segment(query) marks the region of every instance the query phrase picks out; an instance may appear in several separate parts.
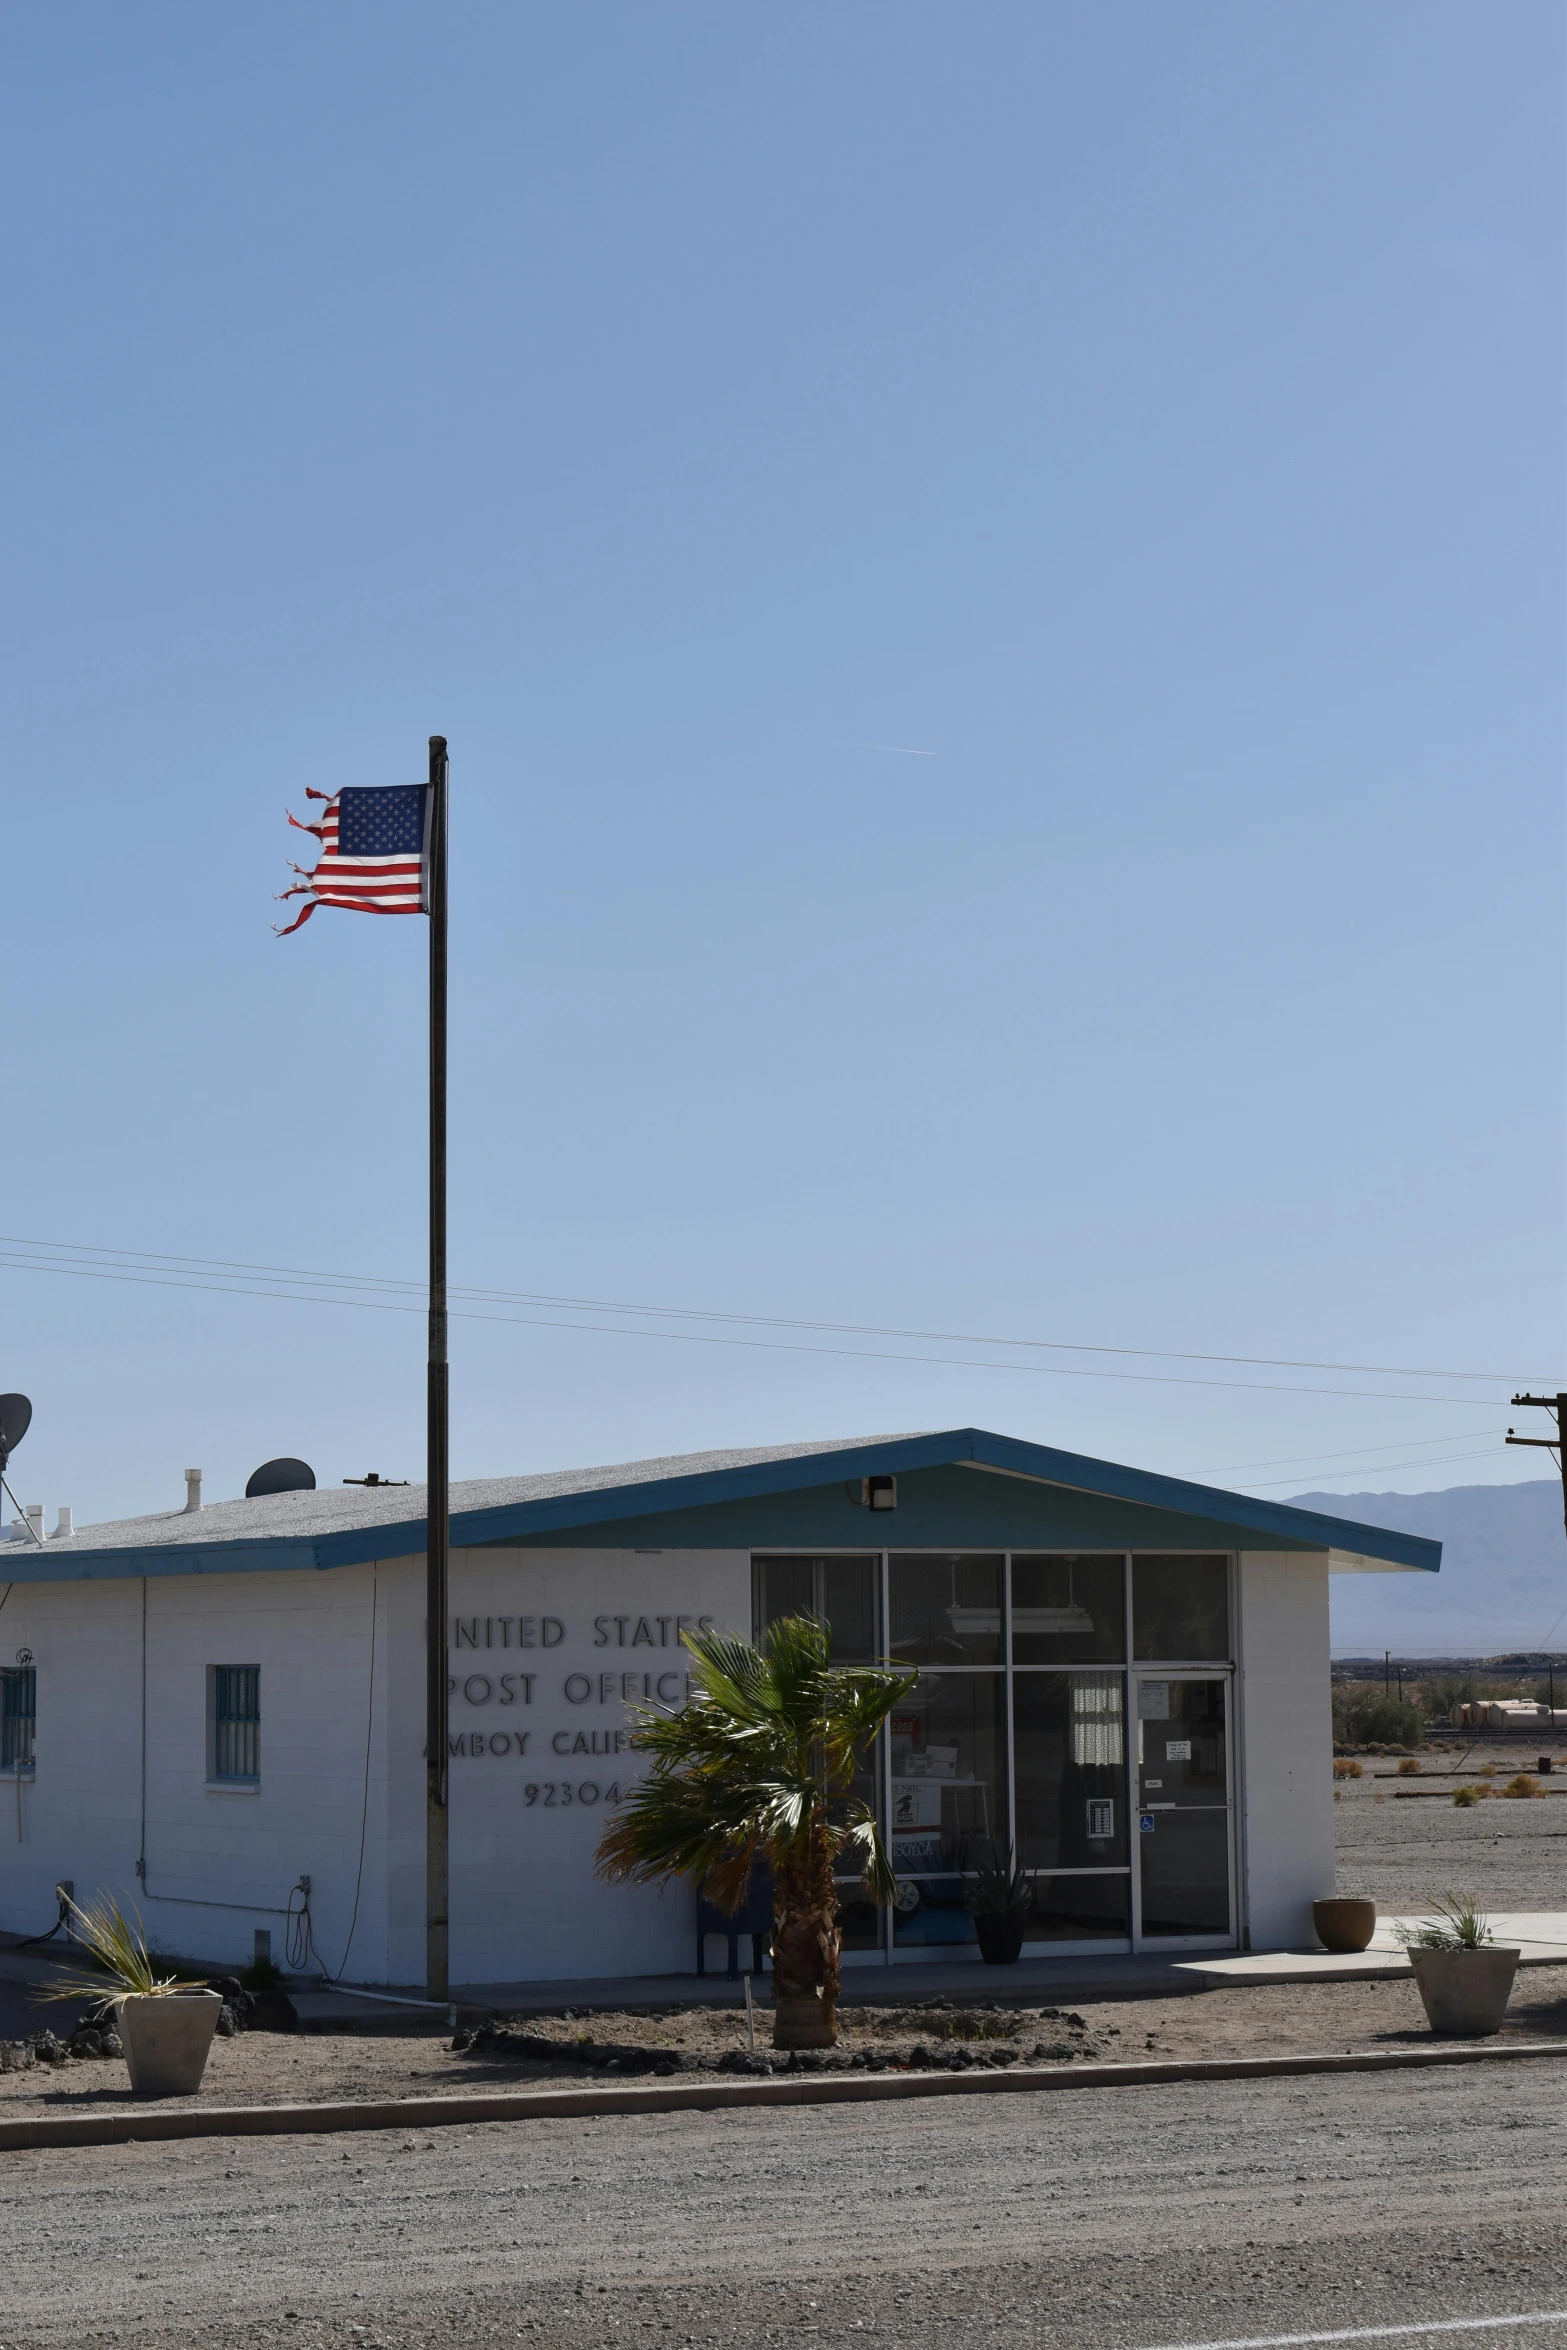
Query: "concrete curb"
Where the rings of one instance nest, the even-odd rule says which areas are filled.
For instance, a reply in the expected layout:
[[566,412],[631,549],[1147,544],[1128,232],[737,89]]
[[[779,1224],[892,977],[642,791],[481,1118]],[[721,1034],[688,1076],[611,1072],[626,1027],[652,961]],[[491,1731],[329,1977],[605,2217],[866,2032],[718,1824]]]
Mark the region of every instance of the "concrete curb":
[[308,2134],[636,2114],[877,2102],[899,2099],[1115,2088],[1338,2073],[1395,2071],[1567,2057],[1567,2041],[1513,2044],[1467,2043],[1295,2056],[1121,2063],[952,2073],[799,2075],[481,2094],[371,2102],[165,2109],[149,2106],[106,2113],[36,2116],[0,2122],[0,2150],[96,2146],[211,2137]]

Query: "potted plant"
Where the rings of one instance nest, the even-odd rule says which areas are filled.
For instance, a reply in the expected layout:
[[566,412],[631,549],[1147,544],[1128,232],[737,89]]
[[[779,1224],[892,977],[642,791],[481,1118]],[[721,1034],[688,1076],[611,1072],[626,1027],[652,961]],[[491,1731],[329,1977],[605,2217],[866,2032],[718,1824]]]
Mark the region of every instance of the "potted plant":
[[1026,1927],[1034,1909],[1033,1882],[1005,1856],[992,1849],[988,1858],[977,1862],[966,1874],[965,1903],[974,1919],[976,1935],[983,1961],[997,1966],[1018,1962]]
[[879,1902],[893,1899],[897,1883],[872,1809],[851,1790],[891,1709],[911,1692],[919,1668],[895,1663],[833,1667],[828,1627],[814,1616],[775,1620],[758,1646],[734,1634],[696,1630],[682,1634],[692,1660],[693,1697],[679,1710],[641,1705],[631,1746],[652,1760],[599,1842],[596,1867],[609,1882],[661,1883],[684,1876],[731,1915],[745,1898],[757,1860],[766,1861],[773,1876],[773,2046],[806,2049],[836,2044],[841,1940],[839,1909],[855,1879]]
[[138,1916],[132,1924],[111,1897],[87,1906],[69,1905],[73,1932],[99,1971],[58,1977],[38,1995],[47,1999],[77,1999],[87,1993],[112,2010],[134,2093],[141,2096],[190,2095],[200,2088],[222,2002],[205,1984],[159,1975]]
[[1374,1901],[1357,1897],[1331,1896],[1315,1900],[1312,1905],[1313,1925],[1319,1940],[1327,1951],[1338,1953],[1358,1953],[1369,1947],[1375,1933],[1376,1913]]
[[1498,2032],[1507,2006],[1520,1955],[1519,1948],[1495,1946],[1487,1918],[1471,1897],[1450,1892],[1434,1905],[1435,1915],[1412,1924],[1395,1927],[1396,1938],[1406,1948],[1431,2029],[1438,2034],[1485,2036]]

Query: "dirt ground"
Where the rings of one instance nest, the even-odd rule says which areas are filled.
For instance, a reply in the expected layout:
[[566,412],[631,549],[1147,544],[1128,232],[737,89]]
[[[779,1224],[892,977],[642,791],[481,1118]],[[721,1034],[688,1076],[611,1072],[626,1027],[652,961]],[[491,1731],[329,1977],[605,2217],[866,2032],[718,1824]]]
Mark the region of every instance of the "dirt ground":
[[[1081,1999],[1072,2007],[935,2002],[915,2008],[844,2008],[842,2045],[827,2062],[851,2067],[869,2060],[921,2070],[1001,2062],[1061,2063],[1314,2052],[1400,2045],[1429,2037],[1412,1980],[1396,1975],[1381,1981],[1202,1989],[1162,1997]],[[461,2094],[472,2089],[520,2089],[641,2075],[668,2068],[683,2071],[749,2071],[744,2012],[728,2007],[526,2017],[517,2027],[524,2048],[502,2054],[486,2034],[476,2048],[459,2052],[448,2034],[250,2033],[215,2042],[199,2101],[227,2106]],[[121,2061],[83,2059],[0,2074],[0,2116],[133,2105]],[[1537,1968],[1519,1975],[1504,2036],[1531,2039],[1567,2037],[1567,1968]],[[758,2054],[769,2056],[770,2014],[757,2009]],[[544,2042],[559,2047],[559,2059],[530,2052]]]
[[1561,2180],[1567,2140],[1558,2065],[1492,2070],[1266,2079],[921,2104],[525,2121],[431,2131],[43,2150],[0,2157],[0,2340],[15,2350],[555,2350],[845,2350],[873,2339],[916,2350],[1118,2350],[1436,2322],[1439,2350],[1567,2343],[1538,2313],[1567,2311]]
[[1338,1891],[1372,1897],[1382,1912],[1416,1910],[1450,1887],[1473,1894],[1493,1910],[1567,1910],[1567,1757],[1552,1749],[1556,1769],[1539,1783],[1545,1792],[1533,1801],[1496,1797],[1459,1810],[1450,1799],[1456,1786],[1491,1784],[1500,1790],[1517,1772],[1532,1771],[1536,1755],[1514,1744],[1421,1753],[1419,1774],[1399,1778],[1394,1759],[1362,1757],[1363,1778],[1336,1782],[1335,1817]]

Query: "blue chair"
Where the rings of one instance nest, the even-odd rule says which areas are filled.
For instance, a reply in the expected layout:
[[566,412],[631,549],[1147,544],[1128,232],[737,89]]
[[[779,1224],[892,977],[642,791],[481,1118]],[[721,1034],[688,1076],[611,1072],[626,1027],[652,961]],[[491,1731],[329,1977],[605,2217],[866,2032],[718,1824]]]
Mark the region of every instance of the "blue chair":
[[706,1976],[705,1944],[708,1934],[723,1934],[727,1947],[727,1980],[739,1980],[738,1945],[742,1932],[752,1936],[754,1961],[759,1961],[763,1951],[770,1949],[773,1918],[773,1893],[771,1871],[763,1865],[753,1870],[745,1898],[733,1915],[721,1909],[707,1899],[704,1889],[698,1888],[696,1909],[697,1975]]

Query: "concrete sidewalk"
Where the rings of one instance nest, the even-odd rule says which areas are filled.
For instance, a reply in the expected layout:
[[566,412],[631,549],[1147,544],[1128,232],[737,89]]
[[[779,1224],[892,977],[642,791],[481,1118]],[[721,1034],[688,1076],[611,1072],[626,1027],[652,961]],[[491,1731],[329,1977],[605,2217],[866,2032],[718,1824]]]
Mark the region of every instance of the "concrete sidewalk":
[[[1348,1956],[1315,1951],[1219,1955],[1190,1961],[1188,1971],[1201,1974],[1209,1985],[1364,1980],[1407,1971],[1408,1959],[1395,1931],[1399,1926],[1416,1927],[1422,1912],[1379,1917],[1371,1946],[1363,1953]],[[1567,1964],[1567,1912],[1488,1912],[1491,1931],[1496,1945],[1519,1947],[1521,1967]]]
[[[1408,1961],[1394,1929],[1419,1920],[1392,1915],[1379,1919],[1372,1946],[1362,1954],[1340,1955],[1318,1950],[1248,1953],[1148,1953],[1081,1958],[1025,1959],[1005,1969],[988,1968],[976,1960],[844,1968],[843,2005],[903,2005],[938,1996],[1044,2005],[1107,1999],[1194,1994],[1215,1988],[1372,1979],[1407,1971]],[[743,2003],[744,1986],[719,1974],[660,1977],[469,1983],[453,1988],[452,2006],[503,2014],[542,2013],[568,2007],[578,2012]],[[1567,1964],[1567,1912],[1497,1913],[1490,1920],[1497,1943],[1520,1946],[1522,1966]],[[360,1986],[290,1990],[303,2019],[391,2016],[393,2003]],[[421,2002],[417,1986],[397,1994],[410,2021],[441,2013]],[[766,1998],[767,1976],[755,1977],[755,1996]]]
[[[1419,1922],[1415,1915],[1381,1917],[1370,1949],[1343,1956],[1313,1949],[1249,1953],[1201,1952],[1025,1959],[1006,1969],[952,1957],[928,1964],[847,1966],[841,1999],[844,2005],[911,2005],[936,1997],[1053,2005],[1127,1998],[1193,1995],[1212,1989],[1372,1979],[1406,1972],[1408,1962],[1395,1928]],[[744,1984],[719,1974],[472,1983],[456,1986],[447,2006],[426,2003],[418,1985],[387,1987],[290,1981],[287,1989],[304,2023],[323,2025],[375,2022],[391,2028],[444,2030],[448,2009],[522,2015],[571,2009],[578,2013],[744,2003]],[[40,2008],[28,1992],[75,1956],[58,1943],[28,1950],[0,1942],[0,2039],[21,2037],[48,2021],[69,2029],[73,2010]],[[1519,1946],[1522,1966],[1567,1965],[1567,1912],[1497,1912],[1489,1920],[1497,1944]],[[755,1996],[768,1999],[768,1977],[755,1977]]]

